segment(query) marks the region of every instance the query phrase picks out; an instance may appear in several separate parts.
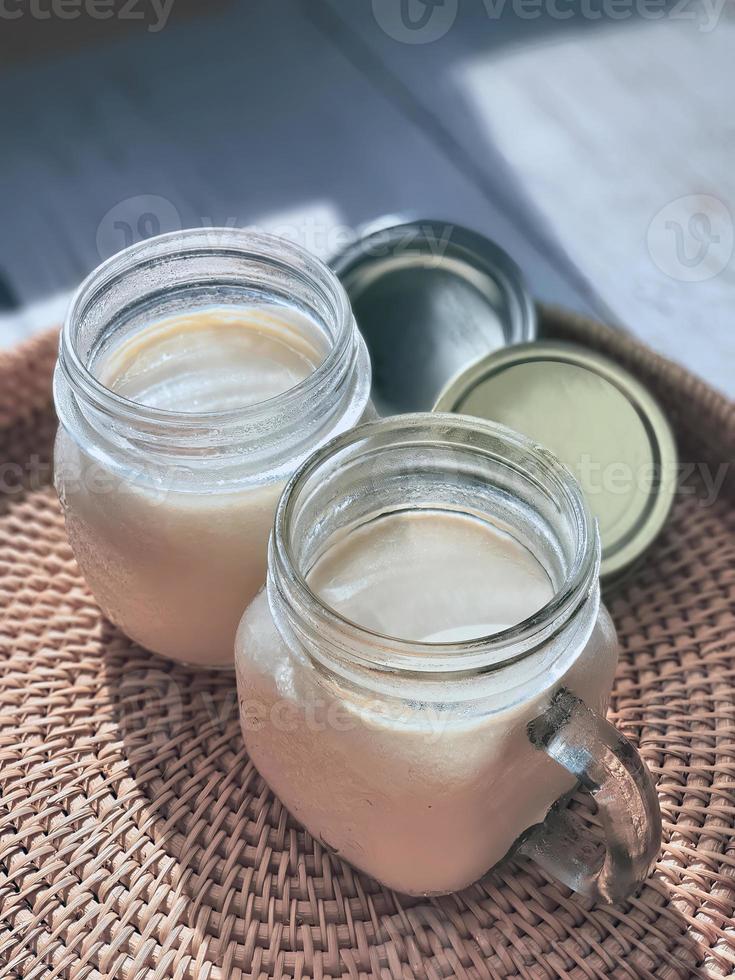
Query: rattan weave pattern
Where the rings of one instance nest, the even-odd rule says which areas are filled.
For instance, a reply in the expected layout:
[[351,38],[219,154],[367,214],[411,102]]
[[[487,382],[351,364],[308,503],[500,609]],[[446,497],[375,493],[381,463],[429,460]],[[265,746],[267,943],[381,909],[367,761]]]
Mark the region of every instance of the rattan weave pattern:
[[683,457],[699,466],[685,477],[669,526],[637,572],[610,601],[623,647],[610,716],[638,745],[658,781],[666,843],[656,872],[637,898],[620,907],[594,907],[555,884],[529,863],[508,863],[460,894],[429,901],[396,896],[337,860],[300,829],[268,791],[247,759],[239,733],[232,676],[191,671],[144,653],[102,619],[74,564],[49,478],[53,420],[49,386],[56,341],[51,333],[0,357],[0,952],[0,977],[31,980],[120,978],[124,980],[240,980],[247,977],[685,978],[735,976],[735,528],[731,480],[707,504],[702,476],[735,459],[735,409],[729,401],[621,334],[559,312],[545,311],[545,332],[584,340],[623,361],[654,389],[676,425]]

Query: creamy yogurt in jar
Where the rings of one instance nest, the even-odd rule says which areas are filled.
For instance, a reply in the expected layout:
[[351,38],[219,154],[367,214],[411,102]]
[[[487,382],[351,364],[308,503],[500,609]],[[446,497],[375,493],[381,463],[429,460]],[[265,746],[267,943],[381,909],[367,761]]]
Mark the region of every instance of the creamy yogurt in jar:
[[572,776],[529,739],[529,724],[543,716],[559,691],[569,691],[598,715],[604,712],[618,656],[616,633],[598,595],[599,542],[576,484],[551,456],[509,430],[457,416],[417,415],[380,420],[341,436],[305,464],[283,493],[270,546],[267,584],[243,615],[235,649],[242,730],[251,759],[282,801],[323,845],[397,890],[414,894],[447,892],[468,885],[501,859],[525,830],[543,820],[550,806],[575,784]]
[[340,283],[322,263],[296,246],[272,237],[231,230],[183,231],[143,242],[111,258],[90,276],[77,293],[63,329],[55,381],[55,397],[60,424],[55,456],[56,482],[72,547],[90,588],[107,616],[134,641],[166,657],[201,666],[231,666],[236,627],[243,610],[265,579],[267,543],[280,490],[296,468],[315,448],[361,420],[369,404],[370,362]]

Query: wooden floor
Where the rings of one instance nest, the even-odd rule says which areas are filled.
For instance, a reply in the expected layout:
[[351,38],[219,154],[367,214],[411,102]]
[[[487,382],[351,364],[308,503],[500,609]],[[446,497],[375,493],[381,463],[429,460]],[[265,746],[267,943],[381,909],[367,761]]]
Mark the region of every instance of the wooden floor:
[[[407,27],[397,16],[398,0],[244,0],[220,12],[38,63],[28,62],[0,73],[0,276],[21,310],[0,314],[0,343],[11,343],[61,314],[68,292],[98,261],[140,235],[191,225],[255,224],[296,238],[326,257],[363,223],[388,213],[415,213],[470,225],[501,242],[522,266],[536,296],[621,323],[658,349],[681,361],[730,394],[735,394],[735,344],[733,226],[735,211],[735,119],[733,115],[735,18],[725,10],[714,25],[715,6],[687,7],[699,20],[668,14],[661,20],[527,20],[489,0],[447,0],[429,13],[428,28]],[[418,0],[405,0],[413,17],[425,8]]]

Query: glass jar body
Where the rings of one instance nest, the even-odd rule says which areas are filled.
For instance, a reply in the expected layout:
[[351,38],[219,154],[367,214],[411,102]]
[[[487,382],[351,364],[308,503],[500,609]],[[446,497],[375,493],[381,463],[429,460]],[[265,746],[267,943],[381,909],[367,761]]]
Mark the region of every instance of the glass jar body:
[[131,476],[121,478],[100,464],[63,426],[59,428],[55,448],[55,483],[64,511],[67,535],[86,582],[107,618],[133,640],[153,652],[188,664],[209,667],[231,666],[236,628],[244,608],[262,585],[266,574],[267,539],[284,478],[228,491],[182,490],[173,484],[156,487],[134,479],[141,462],[133,457],[119,459]]
[[574,690],[592,709],[604,714],[619,653],[614,627],[605,608],[593,595],[580,612],[575,642],[557,650],[552,642],[519,665],[504,667],[485,678],[447,682],[432,703],[407,682],[399,694],[395,689],[359,691],[330,674],[316,670],[308,654],[292,639],[288,642],[276,625],[267,590],[262,590],[242,619],[236,642],[236,666],[242,728],[249,754],[261,774],[296,818],[324,845],[391,888],[410,894],[446,893],[471,884],[505,856],[522,831],[543,820],[552,804],[575,784],[573,778],[528,740],[527,725],[545,710],[557,689]]
[[[191,664],[211,667],[232,666],[234,635],[243,610],[265,580],[267,542],[279,494],[294,470],[316,447],[358,423],[369,410],[370,368],[367,353],[338,282],[325,267],[295,247],[268,237],[227,230],[213,241],[211,233],[187,232],[143,243],[105,263],[79,290],[64,328],[55,380],[55,398],[60,421],[55,454],[55,482],[64,511],[69,538],[85,579],[107,617],[132,639],[156,653]],[[204,415],[151,411],[106,391],[93,377],[98,352],[153,319],[224,303],[233,308],[265,301],[308,314],[321,332],[328,355],[313,375],[284,394],[240,411]]]
[[[390,887],[412,894],[444,893],[470,884],[502,858],[522,833],[545,817],[550,806],[575,782],[531,737],[531,722],[543,715],[560,692],[567,691],[601,714],[611,691],[618,650],[614,628],[599,599],[599,540],[576,483],[552,455],[507,429],[473,419],[433,414],[382,419],[338,438],[303,465],[280,499],[270,544],[267,584],[244,614],[236,640],[236,669],[243,736],[252,760],[279,797],[316,839]],[[524,618],[476,639],[441,642],[378,632],[352,621],[325,603],[309,584],[322,559],[366,535],[373,541],[380,521],[420,517],[440,523],[452,515],[502,528],[534,558],[548,578],[550,601]],[[369,580],[390,583],[390,599],[425,636],[440,636],[446,628],[481,622],[501,623],[516,598],[503,592],[503,581],[515,581],[504,558],[482,580],[497,590],[504,608],[479,620],[465,603],[441,601],[462,585],[387,549],[376,563],[363,551]],[[431,621],[430,608],[468,616],[466,623]],[[477,535],[465,539],[464,564],[473,569]],[[346,594],[359,579],[338,581]]]

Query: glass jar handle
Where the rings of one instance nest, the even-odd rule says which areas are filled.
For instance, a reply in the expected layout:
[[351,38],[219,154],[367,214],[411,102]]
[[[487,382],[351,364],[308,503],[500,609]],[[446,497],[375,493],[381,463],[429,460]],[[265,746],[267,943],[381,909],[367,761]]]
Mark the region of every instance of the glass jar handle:
[[517,848],[519,852],[530,857],[553,876],[576,891],[599,901],[610,903],[622,900],[635,891],[651,872],[661,847],[661,816],[656,790],[649,772],[635,748],[614,726],[588,708],[584,702],[568,690],[562,689],[555,696],[549,708],[528,725],[528,735],[532,743],[579,780],[582,786],[595,800],[605,839],[600,845],[590,840],[588,829],[576,814],[560,806],[553,809],[542,824],[534,826]]

